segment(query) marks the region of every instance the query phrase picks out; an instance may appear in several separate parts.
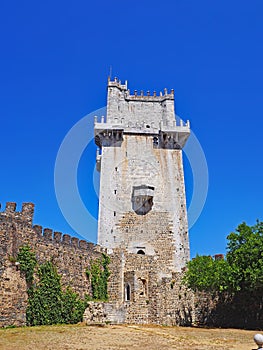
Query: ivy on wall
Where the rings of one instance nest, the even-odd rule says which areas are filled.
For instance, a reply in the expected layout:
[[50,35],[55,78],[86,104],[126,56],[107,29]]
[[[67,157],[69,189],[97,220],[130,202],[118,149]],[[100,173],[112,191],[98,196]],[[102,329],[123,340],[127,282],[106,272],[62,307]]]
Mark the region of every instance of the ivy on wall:
[[19,248],[18,257],[17,255],[17,260],[20,264],[20,271],[22,271],[25,275],[26,281],[29,286],[33,283],[33,278],[34,272],[37,262],[36,256],[34,252],[33,253],[29,245],[24,245]]
[[26,312],[27,325],[46,325],[63,323],[72,324],[82,321],[84,312],[87,305],[87,298],[84,300],[80,299],[78,295],[69,288],[64,291],[62,289],[61,282],[61,278],[52,262],[48,261],[42,264],[38,265],[35,253],[31,250],[30,246],[26,245],[19,248],[17,260],[20,264],[20,269],[25,275],[28,286],[28,306]]
[[90,268],[86,268],[86,273],[91,282],[92,294],[93,301],[94,300],[107,301],[108,299],[108,291],[107,293],[108,280],[110,273],[109,267],[110,259],[106,254],[102,254],[102,258],[91,261]]

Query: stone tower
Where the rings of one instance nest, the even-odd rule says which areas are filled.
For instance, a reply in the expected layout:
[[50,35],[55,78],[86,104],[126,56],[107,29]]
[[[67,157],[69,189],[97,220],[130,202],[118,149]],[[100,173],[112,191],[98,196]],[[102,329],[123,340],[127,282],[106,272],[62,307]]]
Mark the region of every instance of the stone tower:
[[131,95],[126,80],[125,84],[115,78],[113,82],[108,80],[107,111],[106,121],[103,116],[99,122],[95,117],[95,142],[99,148],[97,152],[97,168],[100,172],[100,187],[98,233],[98,244],[106,248],[110,254],[117,248],[125,250],[129,254],[139,254],[151,257],[155,261],[162,276],[167,276],[174,272],[180,271],[189,259],[189,247],[184,178],[182,160],[182,149],[190,133],[189,122],[176,121],[174,110],[174,90],[168,93],[166,88],[160,95],[134,91]]

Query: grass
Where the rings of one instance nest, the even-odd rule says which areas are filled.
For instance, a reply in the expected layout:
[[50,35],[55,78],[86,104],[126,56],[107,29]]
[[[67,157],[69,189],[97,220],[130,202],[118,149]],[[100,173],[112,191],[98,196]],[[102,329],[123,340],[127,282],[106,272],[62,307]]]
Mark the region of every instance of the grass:
[[259,332],[231,329],[211,329],[176,327],[125,325],[107,325],[103,327],[86,326],[82,324],[77,325],[66,325],[46,326],[11,328],[0,329],[0,349],[7,350],[104,350],[120,350],[129,349],[140,350],[138,349],[149,350],[187,349],[196,350],[220,350],[224,349],[231,350],[249,350],[257,348],[253,340],[254,334]]

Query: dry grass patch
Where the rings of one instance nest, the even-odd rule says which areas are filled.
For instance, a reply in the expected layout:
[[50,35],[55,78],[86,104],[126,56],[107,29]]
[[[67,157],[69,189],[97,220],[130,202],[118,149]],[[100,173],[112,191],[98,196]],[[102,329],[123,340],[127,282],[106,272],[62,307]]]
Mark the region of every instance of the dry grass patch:
[[59,326],[42,326],[4,329],[0,329],[0,349],[7,350],[114,350],[122,350],[126,349],[143,350],[166,350],[170,349],[213,350],[231,349],[236,350],[247,350],[256,349],[253,337],[256,332],[232,329],[208,329],[177,327],[147,326],[129,325],[119,325],[99,327],[80,325],[61,325]]

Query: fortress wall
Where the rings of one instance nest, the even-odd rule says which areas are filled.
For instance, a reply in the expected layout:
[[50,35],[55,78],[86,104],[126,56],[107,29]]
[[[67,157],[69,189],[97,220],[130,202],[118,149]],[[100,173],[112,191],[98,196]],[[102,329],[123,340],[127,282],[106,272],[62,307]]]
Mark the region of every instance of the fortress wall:
[[25,278],[21,276],[20,272],[16,266],[8,260],[4,260],[3,261],[1,257],[0,276],[0,326],[7,326],[9,325],[22,326],[26,324],[26,320],[27,294],[27,288]]
[[69,286],[81,296],[91,293],[91,286],[85,272],[87,267],[89,267],[91,259],[95,259],[101,256],[102,249],[93,244],[69,235],[58,232],[53,232],[53,230],[36,225],[32,226],[34,210],[34,204],[30,203],[24,203],[21,211],[16,211],[16,203],[7,203],[4,211],[0,212],[0,308],[1,312],[0,317],[0,326],[4,326],[12,324],[21,325],[25,324],[25,314],[27,297],[25,280],[21,274],[15,260],[20,246],[28,244],[36,254],[39,263],[50,260],[56,265],[58,272],[62,277],[62,285]]
[[262,293],[260,289],[259,290],[249,291],[240,291],[232,295],[231,293],[214,293],[196,292],[194,297],[195,299],[194,306],[195,304],[195,321],[197,325],[212,327],[232,328],[251,329],[262,329],[263,319],[263,314]]

